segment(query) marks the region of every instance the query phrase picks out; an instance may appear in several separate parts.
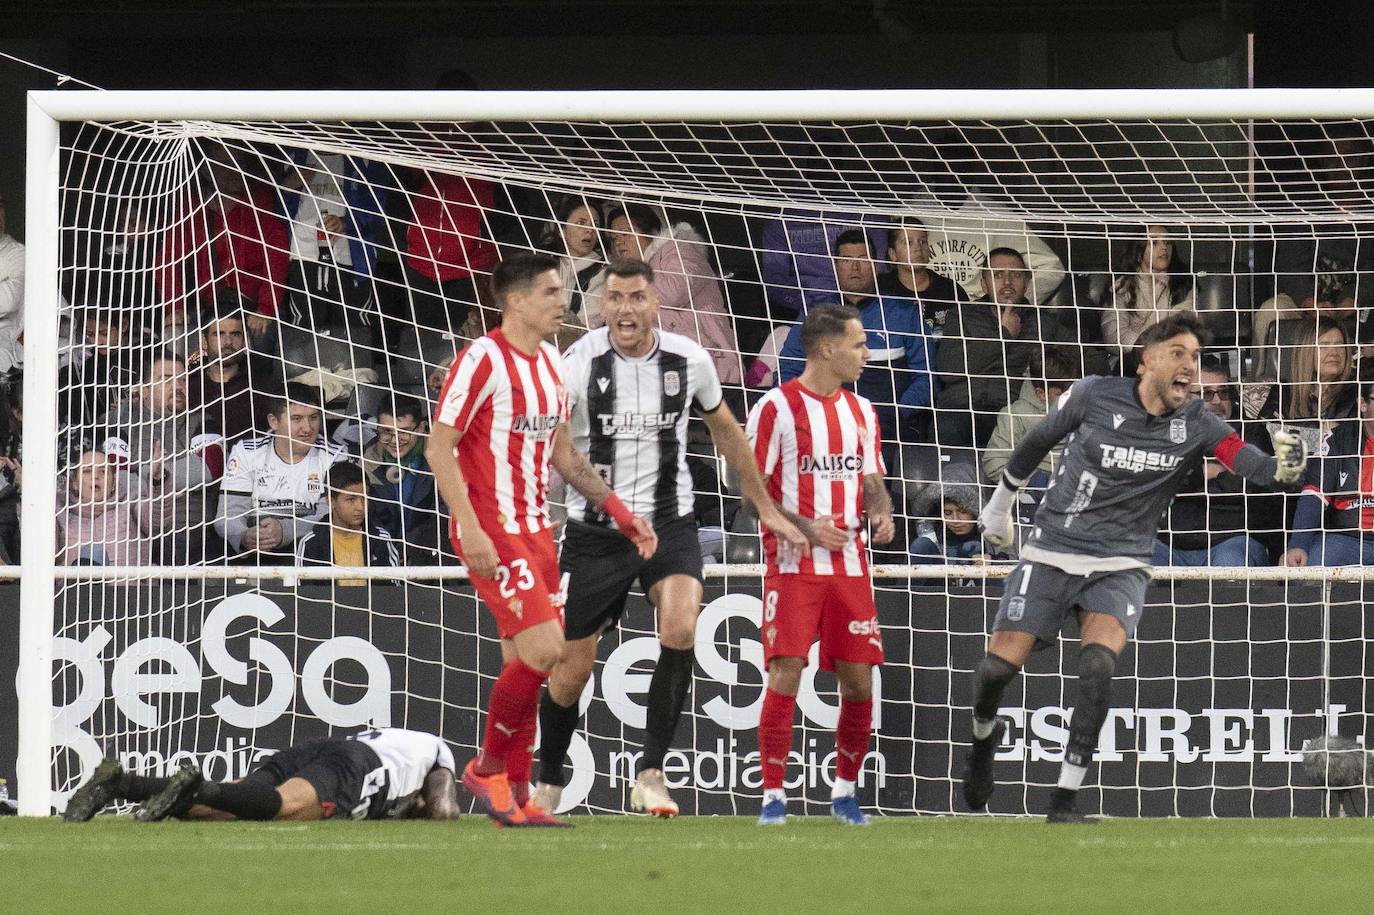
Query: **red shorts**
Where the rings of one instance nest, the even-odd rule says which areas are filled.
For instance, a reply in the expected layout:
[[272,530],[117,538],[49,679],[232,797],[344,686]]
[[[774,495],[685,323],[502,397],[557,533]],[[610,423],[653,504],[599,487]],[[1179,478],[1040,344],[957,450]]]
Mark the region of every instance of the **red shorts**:
[[833,671],[835,660],[880,666],[884,659],[880,630],[871,582],[868,577],[819,575],[778,574],[765,577],[763,632],[765,667],[775,657],[807,657],[811,646],[820,637],[820,669]]
[[[550,528],[535,534],[512,535],[508,533],[487,531],[495,547],[499,562],[495,577],[488,579],[472,576],[471,580],[477,594],[494,615],[501,638],[510,638],[532,627],[553,619],[562,625],[563,591],[553,533]],[[452,525],[450,533],[455,551],[462,557],[461,543],[453,534]]]

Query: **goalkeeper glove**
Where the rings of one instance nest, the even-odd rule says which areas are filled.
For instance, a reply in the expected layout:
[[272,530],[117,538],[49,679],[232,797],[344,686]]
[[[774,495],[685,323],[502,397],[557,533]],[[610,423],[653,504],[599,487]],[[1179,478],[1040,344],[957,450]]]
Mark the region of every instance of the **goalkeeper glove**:
[[1275,481],[1287,485],[1293,485],[1300,481],[1304,474],[1308,457],[1306,443],[1298,433],[1282,427],[1271,436],[1277,465],[1274,474]]
[[986,540],[995,547],[1004,548],[1011,544],[1014,536],[1012,514],[1015,498],[1015,489],[1011,488],[1004,479],[998,486],[979,516],[979,525]]

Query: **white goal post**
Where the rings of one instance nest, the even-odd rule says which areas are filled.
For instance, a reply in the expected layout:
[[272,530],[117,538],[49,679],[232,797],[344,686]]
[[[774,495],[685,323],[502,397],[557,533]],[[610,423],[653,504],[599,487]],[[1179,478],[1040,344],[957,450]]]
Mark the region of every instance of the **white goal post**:
[[[1116,224],[1158,222],[1198,224],[1198,238],[1207,238],[1227,206],[1235,208],[1235,223],[1299,221],[1309,224],[1358,222],[1372,213],[1323,200],[1246,199],[1246,158],[1254,156],[1253,145],[1234,154],[1206,150],[1209,124],[1227,124],[1231,141],[1246,134],[1248,122],[1359,122],[1374,119],[1374,89],[1274,90],[935,90],[456,92],[336,92],[50,91],[30,93],[28,103],[24,360],[25,474],[22,498],[25,532],[20,599],[18,782],[21,815],[48,815],[52,805],[54,652],[54,599],[61,581],[138,578],[148,569],[117,566],[75,568],[58,566],[56,531],[46,519],[59,500],[59,326],[63,127],[89,122],[139,124],[142,137],[205,135],[199,124],[230,124],[224,131],[233,136],[240,121],[279,125],[492,122],[574,122],[593,125],[688,123],[769,126],[777,122],[903,124],[943,121],[989,128],[1012,122],[1074,132],[1080,125],[1178,123],[1198,126],[1197,148],[1176,154],[1210,156],[1218,174],[1198,173],[1159,206],[1154,221],[1149,204],[1112,206],[1093,200],[1094,189],[1110,189],[1125,196],[1132,186],[1109,168],[1078,185],[1060,208],[1055,187],[1039,187],[1049,204],[1014,207],[999,215],[1031,220]],[[295,569],[206,566],[163,570],[165,580],[385,578],[380,569]],[[1311,581],[1368,580],[1363,568],[1325,569],[1165,569],[1159,575],[1180,580]],[[974,580],[1004,576],[1007,568],[907,566],[898,562],[877,572],[883,578]],[[920,181],[905,184],[875,182],[876,204],[851,208],[877,216],[895,214]],[[703,183],[692,192],[714,206],[744,212],[740,185]],[[759,209],[793,206],[817,209],[827,205],[825,192],[803,193],[791,200],[786,189],[775,188]],[[321,143],[332,151],[382,140],[362,133]],[[407,569],[415,581],[455,577],[452,567]],[[754,564],[712,568],[717,577],[757,575]],[[581,182],[592,191],[616,194],[613,177]],[[495,154],[486,171],[472,165],[471,174],[490,179],[502,174]],[[939,204],[911,198],[912,210],[939,215]],[[686,192],[668,181],[655,189],[664,200]],[[1127,178],[1149,177],[1149,164],[1142,156]],[[849,187],[840,196],[848,203],[865,189]],[[277,135],[284,146],[293,142],[290,126]],[[690,174],[691,158],[673,165]],[[1172,183],[1159,180],[1166,199]],[[945,695],[939,703],[963,705]]]

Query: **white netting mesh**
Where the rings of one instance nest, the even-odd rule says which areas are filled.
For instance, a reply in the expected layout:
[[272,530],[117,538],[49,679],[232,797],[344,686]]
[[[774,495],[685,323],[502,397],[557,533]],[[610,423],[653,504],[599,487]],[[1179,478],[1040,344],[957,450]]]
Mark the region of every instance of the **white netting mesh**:
[[[787,336],[801,308],[838,296],[845,261],[868,262],[871,287],[846,289],[856,302],[876,301],[869,346],[894,364],[866,381],[881,415],[900,534],[878,563],[965,561],[986,549],[940,520],[945,503],[972,510],[1046,393],[1086,373],[1131,371],[1130,346],[1143,324],[1176,306],[1196,307],[1217,338],[1202,389],[1263,446],[1273,422],[1298,422],[1319,448],[1354,402],[1349,390],[1370,285],[1368,121],[1099,121],[603,123],[125,122],[65,125],[62,186],[59,564],[164,566],[335,558],[305,550],[310,523],[326,518],[332,462],[359,462],[374,514],[409,567],[453,565],[442,507],[413,449],[443,370],[466,340],[497,323],[484,278],[502,253],[535,249],[565,258],[570,310],[561,345],[595,324],[599,269],[611,251],[638,251],[657,267],[665,291],[664,320],[708,346],[739,417],[764,389],[800,367],[788,357]],[[435,730],[469,751],[499,650],[470,592],[459,580],[253,589],[112,587],[75,577],[60,586],[57,741],[90,762],[104,750],[160,766],[180,752],[228,751],[236,775],[257,750],[372,720]],[[1328,727],[1363,735],[1364,604],[1299,586],[1199,582],[1160,590],[1117,692],[1114,742],[1104,764],[1102,806],[1113,813],[1288,813],[1317,807],[1297,772],[1297,747],[1327,729],[1328,705],[1346,706]],[[875,585],[892,663],[883,672],[882,722],[864,798],[886,812],[955,810],[971,668],[980,651],[1000,584],[879,578]],[[756,578],[735,574],[709,593],[695,696],[680,735],[689,811],[748,811],[759,791],[752,730],[759,702]],[[639,750],[653,623],[638,603],[594,679],[593,702],[572,761],[597,773],[580,795],[592,809],[621,809],[625,756]],[[1217,488],[1176,508],[1165,528],[1176,562],[1222,544],[1272,563],[1289,547],[1284,499]],[[1003,811],[1036,809],[1030,789],[1051,783],[1069,703],[1057,654],[1030,666],[1013,748],[1027,791],[1003,790]],[[757,562],[755,529],[704,434],[690,444],[703,554],[713,562]],[[835,701],[825,682],[804,698],[798,740],[811,802],[823,802]],[[1001,247],[1017,252],[1025,294],[1016,316],[975,325],[987,259]],[[266,432],[272,397],[289,381],[307,385],[309,408]],[[291,423],[300,442],[307,469],[288,474],[271,460]],[[245,530],[280,528],[262,554],[246,548]],[[597,229],[586,253],[570,249],[585,218]],[[61,756],[57,788],[70,790],[80,768]],[[956,285],[926,287],[926,265]],[[88,692],[109,677],[113,701]],[[1318,348],[1333,327],[1344,339]]]

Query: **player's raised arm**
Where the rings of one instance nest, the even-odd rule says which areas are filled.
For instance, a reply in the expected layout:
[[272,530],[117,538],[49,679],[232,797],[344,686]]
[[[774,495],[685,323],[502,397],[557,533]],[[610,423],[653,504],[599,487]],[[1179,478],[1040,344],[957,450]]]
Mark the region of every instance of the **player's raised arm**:
[[739,474],[742,495],[752,503],[761,523],[794,549],[800,551],[809,548],[810,541],[797,525],[788,519],[769,495],[750,444],[728,405],[722,402],[713,410],[702,414],[715,446],[730,468]]
[[1255,484],[1267,487],[1275,486],[1286,487],[1295,485],[1303,479],[1308,457],[1304,440],[1294,431],[1284,428],[1270,435],[1276,453],[1270,456],[1256,446],[1245,442],[1220,418],[1210,417],[1223,427],[1224,434],[1210,453],[1227,469]]
[[551,463],[567,483],[583,495],[593,507],[603,512],[613,520],[621,533],[635,544],[643,558],[648,559],[657,551],[657,535],[646,521],[630,512],[618,495],[613,492],[584,455],[574,450],[571,444],[571,432],[565,423],[560,424],[555,434]]
[[1072,385],[1049,410],[1045,418],[1028,433],[1014,450],[1003,471],[1000,481],[979,518],[979,523],[988,541],[999,548],[1009,545],[1013,539],[1012,514],[1016,494],[1050,451],[1082,423],[1085,408],[1097,376],[1089,376]]

